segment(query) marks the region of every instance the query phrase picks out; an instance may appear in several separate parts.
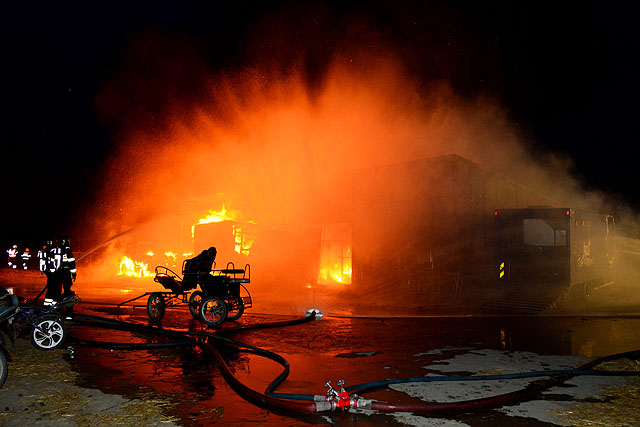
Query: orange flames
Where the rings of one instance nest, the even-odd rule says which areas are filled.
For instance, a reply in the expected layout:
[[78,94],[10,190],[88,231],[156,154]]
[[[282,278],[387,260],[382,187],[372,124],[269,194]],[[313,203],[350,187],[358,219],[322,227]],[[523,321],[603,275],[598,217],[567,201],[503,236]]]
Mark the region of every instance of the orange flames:
[[[249,221],[245,223],[234,223],[232,226],[232,231],[235,244],[234,246],[235,252],[242,255],[249,256],[251,248],[257,235],[257,230],[254,226],[256,221]],[[201,224],[229,221],[235,222],[243,216],[240,211],[227,208],[224,202],[219,210],[209,209],[207,214],[191,226],[191,237],[192,245],[195,235],[195,226]],[[148,271],[148,263],[141,261],[137,261],[127,256],[119,255],[117,259],[120,259],[118,276],[124,276],[142,278],[153,277],[154,273]],[[166,251],[164,254],[164,264],[170,268],[174,268],[180,264],[182,260],[178,260],[178,254],[172,251]],[[155,251],[151,250],[144,254],[152,259],[155,255]],[[182,258],[185,259],[193,255],[192,252],[182,254]]]
[[250,254],[250,250],[252,246],[255,241],[255,236],[248,232],[243,231],[246,230],[245,226],[233,225],[232,228],[235,242],[235,246],[234,248],[237,253],[247,256]]
[[318,280],[318,284],[352,284],[352,260],[351,237],[351,226],[347,224],[333,224],[325,226],[323,231],[322,242]]
[[350,284],[351,282],[352,270],[350,262],[342,266],[338,264],[333,264],[332,266],[320,269],[318,279],[318,283],[321,284],[337,283],[344,284]]
[[[223,203],[221,209],[217,211],[216,210],[210,209],[205,217],[199,219],[198,222],[191,227],[191,232],[192,240],[195,236],[195,225],[227,221],[237,221],[244,216],[239,211],[231,209],[227,209],[226,204]],[[255,240],[254,236],[247,232],[245,227],[235,223],[232,228],[235,244],[235,252],[247,256],[250,254],[250,250]],[[255,221],[248,221],[249,224],[255,224]]]
[[142,278],[149,277],[153,277],[154,273],[148,271],[148,264],[140,261],[135,261],[127,257],[125,255],[120,263],[118,276],[125,275],[131,277],[137,277]]
[[195,229],[195,225],[226,221],[235,221],[239,216],[239,212],[234,210],[227,210],[226,206],[224,203],[219,211],[210,209],[205,217],[199,219],[198,222],[191,227],[192,237],[194,239]]
[[[352,280],[352,263],[350,226],[344,224],[324,225],[318,261],[317,284],[350,284]],[[239,210],[228,209],[226,203],[218,210],[210,209],[204,217],[198,219],[191,227],[191,244],[194,244],[197,225],[212,223],[230,222],[230,230],[233,236],[234,249],[236,253],[245,256],[247,261],[251,262],[251,250],[260,233],[260,226],[254,221],[242,222],[238,220],[244,217]],[[145,261],[140,261],[128,256],[118,255],[119,263],[119,270],[118,275],[136,278],[144,278],[153,277],[153,271],[149,271],[149,264],[155,261],[172,269],[179,267],[184,259],[191,257],[194,253],[184,253],[180,256],[177,252],[169,251],[163,252],[159,250],[146,248]],[[155,256],[157,253],[163,254],[164,258]]]

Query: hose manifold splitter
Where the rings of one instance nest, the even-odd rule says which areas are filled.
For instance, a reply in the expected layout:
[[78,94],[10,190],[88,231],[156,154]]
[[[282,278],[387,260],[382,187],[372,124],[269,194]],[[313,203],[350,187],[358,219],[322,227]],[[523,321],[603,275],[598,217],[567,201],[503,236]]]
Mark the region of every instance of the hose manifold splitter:
[[345,380],[339,380],[336,384],[340,387],[340,391],[338,391],[331,386],[331,380],[328,380],[324,386],[328,388],[325,396],[317,395],[316,398],[318,410],[329,410],[334,411],[339,408],[343,410],[350,408],[355,409],[371,409],[371,399],[365,399],[355,394],[350,395],[344,388]]

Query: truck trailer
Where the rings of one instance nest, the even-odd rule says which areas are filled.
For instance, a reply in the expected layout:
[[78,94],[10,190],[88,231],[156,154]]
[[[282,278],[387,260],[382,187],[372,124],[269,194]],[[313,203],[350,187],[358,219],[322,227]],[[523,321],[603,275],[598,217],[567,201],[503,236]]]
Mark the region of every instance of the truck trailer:
[[615,224],[612,216],[567,208],[539,207],[529,207],[518,209],[499,209],[495,211],[495,273],[498,287],[512,304],[522,304],[525,299],[532,305],[536,300],[543,306],[554,302],[573,305],[583,303],[597,291],[612,284],[612,269],[614,257],[614,242]]

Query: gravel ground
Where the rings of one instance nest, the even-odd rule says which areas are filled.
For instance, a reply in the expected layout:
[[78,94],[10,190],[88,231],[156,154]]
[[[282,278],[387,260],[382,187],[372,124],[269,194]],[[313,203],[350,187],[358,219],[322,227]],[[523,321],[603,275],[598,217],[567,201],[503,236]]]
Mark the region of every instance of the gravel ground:
[[99,390],[80,387],[74,384],[77,374],[71,370],[70,365],[65,359],[70,357],[67,350],[40,351],[34,348],[27,338],[18,338],[14,346],[8,345],[13,360],[9,364],[9,374],[6,382],[0,391],[0,426],[75,426],[104,425],[134,426],[145,425],[177,425],[176,420],[164,415],[161,409],[164,402],[153,399],[130,399],[117,395],[103,393]]
[[[320,415],[312,420],[293,418],[263,410],[235,395],[218,375],[210,375],[203,387],[201,359],[186,357],[175,351],[169,359],[162,356],[150,358],[133,353],[108,353],[102,358],[77,348],[75,362],[65,349],[43,352],[33,348],[27,338],[20,338],[10,349],[14,360],[9,364],[9,377],[0,392],[0,426],[139,425],[200,425],[204,423],[294,425],[324,424],[333,425],[365,425],[390,424],[446,426],[518,425],[538,427],[542,425],[580,426],[639,425],[640,381],[632,378],[596,377],[578,377],[548,391],[537,399],[483,413],[453,414],[452,419],[423,417],[402,413],[383,415],[352,413],[342,417],[335,413]],[[637,317],[604,318],[466,319],[346,319],[328,317],[322,322],[314,322],[305,328],[275,329],[254,332],[243,337],[255,345],[278,350],[294,362],[294,375],[287,385],[322,385],[327,378],[326,372],[349,373],[352,382],[395,376],[501,373],[573,367],[596,357],[640,348]],[[426,401],[464,400],[482,393],[497,393],[519,384],[499,381],[488,384],[472,383],[412,384],[393,386],[392,390]],[[28,295],[36,295],[43,286],[40,276],[0,272],[0,283],[8,283]],[[237,373],[253,379],[270,378],[271,371],[261,360],[237,359]],[[165,327],[175,327],[191,320],[189,314],[175,312],[165,318]],[[621,360],[609,370],[639,370],[638,361]],[[146,312],[126,312],[135,321],[146,321]],[[351,372],[355,361],[344,354],[358,354],[358,372]],[[122,366],[134,367],[139,375],[133,379]],[[313,336],[313,344],[300,351],[299,342],[306,342]],[[245,316],[244,321],[266,322],[265,318]],[[114,388],[110,393],[111,385],[124,385],[126,390]],[[78,287],[83,298],[88,288]],[[88,301],[83,301],[83,310],[89,307]],[[99,386],[105,379],[109,387]],[[103,340],[120,340],[110,336]],[[185,403],[185,396],[194,401]],[[159,366],[162,376],[154,370]]]

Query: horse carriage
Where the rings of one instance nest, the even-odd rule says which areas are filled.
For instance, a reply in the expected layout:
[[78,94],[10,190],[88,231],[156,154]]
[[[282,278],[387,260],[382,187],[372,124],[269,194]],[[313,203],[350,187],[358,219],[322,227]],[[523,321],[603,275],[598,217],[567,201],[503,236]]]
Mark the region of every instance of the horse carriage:
[[245,285],[250,282],[250,265],[246,264],[244,269],[237,269],[230,261],[224,269],[215,269],[215,263],[211,272],[191,271],[188,266],[188,259],[182,263],[182,277],[166,266],[156,266],[154,281],[161,284],[165,290],[160,292],[149,292],[127,301],[120,303],[117,308],[139,299],[148,296],[147,305],[147,312],[151,321],[158,322],[163,318],[167,307],[188,307],[190,312],[193,317],[201,320],[209,326],[216,326],[227,320],[238,320],[243,314],[245,309],[253,307],[251,297]]

